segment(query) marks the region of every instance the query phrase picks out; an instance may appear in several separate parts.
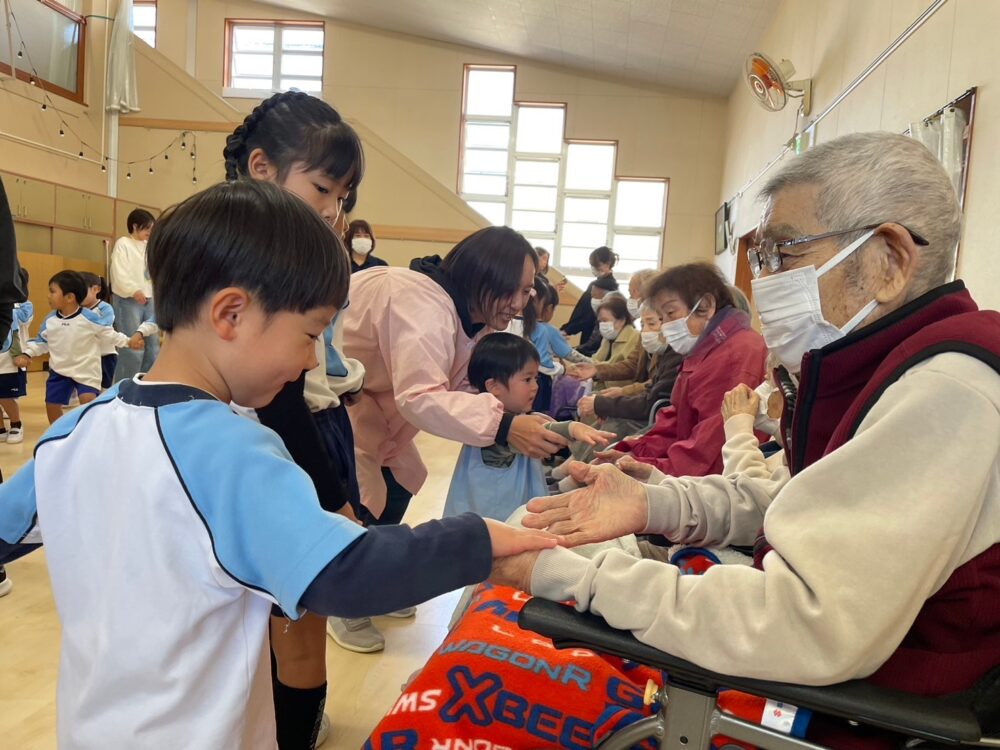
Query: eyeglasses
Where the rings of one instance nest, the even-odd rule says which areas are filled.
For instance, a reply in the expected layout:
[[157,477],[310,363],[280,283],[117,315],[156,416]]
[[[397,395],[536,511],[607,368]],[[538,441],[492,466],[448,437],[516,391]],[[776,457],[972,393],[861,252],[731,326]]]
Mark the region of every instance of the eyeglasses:
[[[772,273],[778,272],[782,267],[783,260],[782,249],[796,246],[820,240],[852,233],[873,230],[881,226],[886,222],[882,222],[862,227],[835,231],[788,240],[778,241],[766,238],[747,249],[747,256],[754,278],[758,277],[765,268]],[[919,234],[903,226],[917,245],[926,246],[930,243]]]

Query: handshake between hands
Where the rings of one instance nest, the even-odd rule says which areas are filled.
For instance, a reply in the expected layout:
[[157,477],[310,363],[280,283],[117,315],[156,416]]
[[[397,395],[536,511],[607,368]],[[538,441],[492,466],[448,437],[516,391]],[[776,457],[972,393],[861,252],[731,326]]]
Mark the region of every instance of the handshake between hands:
[[528,514],[522,518],[523,531],[493,520],[486,520],[493,545],[493,568],[489,580],[494,583],[516,588],[530,593],[532,573],[540,551],[558,546],[570,547],[606,541],[642,531],[648,523],[648,509],[645,489],[641,483],[629,477],[613,465],[591,465],[574,461],[568,465],[570,475],[585,487],[560,495],[533,499],[527,504]]

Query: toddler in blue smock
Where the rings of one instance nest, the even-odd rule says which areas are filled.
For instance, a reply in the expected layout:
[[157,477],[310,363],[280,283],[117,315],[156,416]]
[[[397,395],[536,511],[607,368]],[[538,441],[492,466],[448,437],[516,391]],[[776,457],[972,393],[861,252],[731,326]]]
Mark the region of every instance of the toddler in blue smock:
[[[444,508],[444,517],[471,511],[485,518],[504,520],[531,498],[549,495],[541,462],[516,452],[507,444],[495,443],[487,448],[464,445],[458,459]],[[510,333],[495,333],[483,338],[475,347],[468,368],[468,381],[481,392],[488,392],[503,403],[506,412],[516,414],[530,413],[538,388],[539,354],[530,341]],[[549,422],[545,427],[568,439],[594,445],[604,446],[615,436],[578,422]]]

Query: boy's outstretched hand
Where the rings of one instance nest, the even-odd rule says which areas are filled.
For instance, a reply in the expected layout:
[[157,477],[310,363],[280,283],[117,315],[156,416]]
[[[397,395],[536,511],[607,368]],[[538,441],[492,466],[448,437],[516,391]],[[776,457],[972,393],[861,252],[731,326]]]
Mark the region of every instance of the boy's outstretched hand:
[[617,434],[610,432],[602,431],[580,422],[574,422],[570,424],[570,433],[573,440],[585,443],[591,446],[597,446],[604,447],[608,445],[611,440],[617,439]]
[[529,551],[536,551],[556,547],[559,543],[559,537],[548,532],[536,530],[520,529],[492,519],[484,519],[488,529],[492,545],[493,557],[498,558],[510,556]]

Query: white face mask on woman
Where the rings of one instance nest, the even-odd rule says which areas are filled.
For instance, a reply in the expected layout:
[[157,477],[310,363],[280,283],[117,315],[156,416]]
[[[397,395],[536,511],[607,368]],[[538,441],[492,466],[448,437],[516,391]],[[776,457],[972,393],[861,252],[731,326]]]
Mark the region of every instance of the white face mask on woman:
[[661,332],[667,343],[674,351],[683,356],[688,355],[700,337],[691,333],[687,324],[688,319],[694,314],[700,305],[701,299],[699,299],[686,317],[662,324]]
[[769,350],[789,372],[798,373],[804,354],[808,351],[821,348],[844,337],[857,327],[879,304],[873,299],[858,311],[843,327],[838,328],[823,317],[819,290],[818,279],[852,254],[874,235],[874,231],[868,231],[855,241],[849,244],[818,269],[811,265],[782,272],[752,281],[754,302],[761,320],[762,335]]
[[664,352],[668,347],[667,343],[662,337],[660,332],[643,332],[640,334],[642,346],[647,353],[654,355]]
[[366,255],[371,252],[373,245],[372,239],[367,237],[353,237],[351,243],[351,249],[360,255]]
[[641,312],[641,301],[631,298],[626,300],[626,305],[629,312],[633,319],[639,319]]
[[613,322],[607,322],[603,321],[599,323],[599,330],[602,337],[610,341],[615,339],[617,335]]
[[590,304],[595,314],[596,314],[599,308],[603,301],[602,299],[591,298]]

